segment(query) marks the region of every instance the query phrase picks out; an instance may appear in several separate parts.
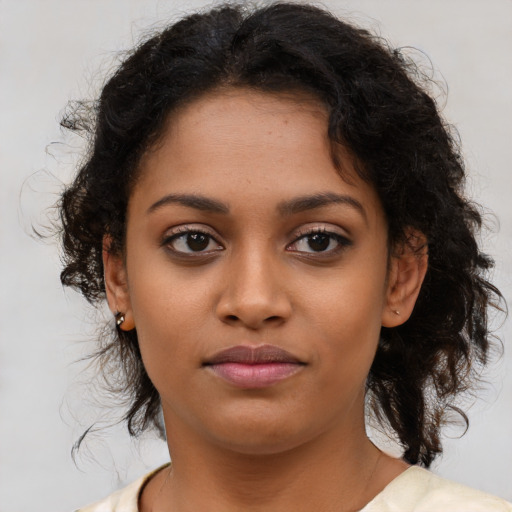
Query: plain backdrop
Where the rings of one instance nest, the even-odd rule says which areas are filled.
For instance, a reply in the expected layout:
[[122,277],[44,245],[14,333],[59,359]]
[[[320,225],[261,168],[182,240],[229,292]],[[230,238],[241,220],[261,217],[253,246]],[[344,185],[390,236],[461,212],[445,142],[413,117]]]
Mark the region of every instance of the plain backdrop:
[[[118,0],[0,0],[0,473],[0,512],[67,512],[107,494],[167,459],[166,445],[151,437],[137,444],[130,441],[122,426],[93,434],[75,462],[70,458],[71,446],[94,419],[107,420],[118,414],[114,409],[94,407],[94,394],[87,385],[89,378],[77,360],[92,350],[95,316],[76,293],[62,290],[58,278],[60,266],[56,243],[41,243],[30,236],[32,224],[44,231],[45,215],[55,200],[60,184],[68,181],[79,156],[80,141],[62,135],[57,122],[67,100],[92,97],[120,51],[128,49],[143,33],[206,3],[199,1]],[[396,46],[414,47],[420,64],[427,69],[431,58],[440,85],[435,91],[447,119],[458,127],[470,176],[467,186],[471,195],[495,213],[487,219],[496,233],[484,236],[485,248],[497,261],[494,279],[509,303],[512,297],[512,180],[511,175],[512,149],[512,0],[327,0],[323,3],[336,13],[386,36]],[[469,408],[470,430],[459,440],[460,429],[450,427],[445,442],[445,453],[433,469],[442,475],[512,500],[512,322],[502,321],[497,334],[504,340],[505,354],[489,370],[477,401]]]

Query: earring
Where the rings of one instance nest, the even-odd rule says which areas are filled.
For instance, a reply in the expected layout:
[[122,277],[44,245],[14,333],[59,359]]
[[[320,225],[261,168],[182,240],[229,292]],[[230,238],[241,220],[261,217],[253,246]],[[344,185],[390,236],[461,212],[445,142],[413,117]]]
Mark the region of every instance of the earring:
[[115,315],[116,324],[119,328],[122,325],[125,320],[125,317],[123,313],[121,312],[116,312]]
[[400,315],[400,311],[398,310],[393,310],[393,311],[396,315]]

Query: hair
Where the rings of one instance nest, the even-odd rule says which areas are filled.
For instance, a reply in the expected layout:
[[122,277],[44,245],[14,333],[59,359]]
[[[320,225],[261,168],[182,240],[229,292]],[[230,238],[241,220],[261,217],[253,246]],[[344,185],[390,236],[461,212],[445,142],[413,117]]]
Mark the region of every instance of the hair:
[[[480,251],[476,240],[483,221],[479,209],[464,196],[465,171],[458,143],[423,85],[416,66],[381,39],[314,6],[278,2],[261,8],[224,4],[204,12],[189,15],[136,47],[112,74],[96,102],[71,104],[61,123],[66,128],[90,135],[90,149],[73,182],[65,190],[59,202],[64,266],[61,283],[78,289],[94,305],[105,299],[101,242],[107,234],[113,241],[109,251],[123,255],[127,206],[143,154],[156,143],[173,111],[208,92],[224,87],[237,87],[272,93],[303,91],[324,103],[328,113],[328,135],[333,144],[342,144],[356,157],[358,174],[376,188],[387,218],[390,248],[406,242],[411,228],[424,234],[428,242],[428,271],[411,318],[396,328],[382,328],[378,349],[367,380],[367,395],[375,417],[392,428],[404,449],[404,461],[428,467],[441,450],[440,431],[450,410],[458,411],[467,423],[466,414],[456,407],[455,398],[475,382],[478,369],[487,362],[491,337],[488,326],[488,309],[499,305],[500,292],[485,279],[494,262]],[[142,364],[136,330],[125,332],[118,328],[102,339],[98,355],[103,372],[112,372],[129,404],[125,418],[131,436],[153,427],[160,428],[160,398]]]

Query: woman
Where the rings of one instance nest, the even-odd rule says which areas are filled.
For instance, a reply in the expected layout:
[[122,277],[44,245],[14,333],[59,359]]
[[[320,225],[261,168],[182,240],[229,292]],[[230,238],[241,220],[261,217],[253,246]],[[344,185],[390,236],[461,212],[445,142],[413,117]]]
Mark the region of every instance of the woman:
[[[504,501],[439,478],[418,466],[428,467],[441,450],[439,435],[445,411],[456,410],[453,399],[472,382],[474,366],[485,362],[489,347],[487,311],[501,295],[484,277],[493,262],[480,251],[475,240],[482,218],[462,194],[464,171],[460,155],[431,98],[416,84],[411,65],[363,30],[351,26],[312,6],[281,3],[255,10],[226,6],[188,17],[155,36],[134,51],[105,86],[94,111],[75,110],[63,122],[70,129],[92,128],[93,144],[88,158],[61,200],[65,262],[62,283],[79,288],[90,302],[108,299],[117,335],[100,353],[103,363],[116,361],[131,402],[126,418],[131,435],[152,427],[165,431],[172,462],[85,511],[292,510],[381,511],[512,510]],[[390,458],[371,443],[365,434],[365,406],[397,435],[404,449],[403,459]]]

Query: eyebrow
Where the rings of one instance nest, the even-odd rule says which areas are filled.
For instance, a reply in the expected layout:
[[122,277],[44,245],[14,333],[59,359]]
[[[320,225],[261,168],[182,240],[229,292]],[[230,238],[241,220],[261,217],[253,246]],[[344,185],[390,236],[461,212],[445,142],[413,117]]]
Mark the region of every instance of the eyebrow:
[[160,199],[149,207],[147,211],[148,214],[153,212],[169,204],[179,204],[188,207],[207,212],[225,214],[229,213],[229,206],[217,200],[203,196],[194,194],[169,194]]
[[287,216],[299,213],[305,211],[319,208],[333,204],[341,204],[346,205],[358,211],[367,222],[367,217],[366,212],[362,204],[356,199],[348,195],[343,195],[330,192],[323,192],[299,197],[291,200],[282,202],[278,206],[278,210],[283,216]]
[[[351,196],[338,194],[330,192],[321,192],[316,194],[301,196],[278,204],[277,209],[280,214],[284,216],[289,216],[306,211],[324,207],[333,204],[341,204],[346,205],[356,210],[367,220],[366,211],[360,202]],[[148,208],[147,213],[149,214],[167,205],[173,204],[177,204],[209,213],[228,214],[230,210],[228,205],[215,199],[195,194],[168,194],[157,201]]]

